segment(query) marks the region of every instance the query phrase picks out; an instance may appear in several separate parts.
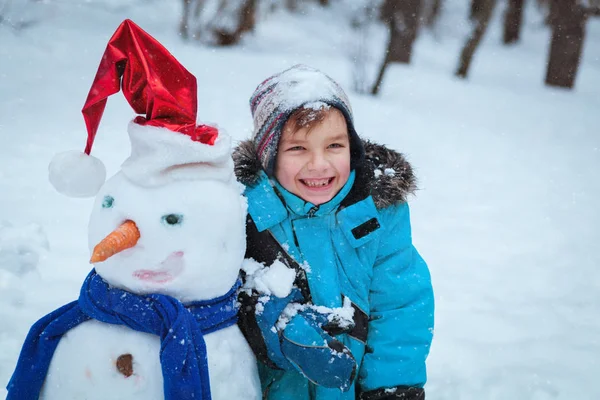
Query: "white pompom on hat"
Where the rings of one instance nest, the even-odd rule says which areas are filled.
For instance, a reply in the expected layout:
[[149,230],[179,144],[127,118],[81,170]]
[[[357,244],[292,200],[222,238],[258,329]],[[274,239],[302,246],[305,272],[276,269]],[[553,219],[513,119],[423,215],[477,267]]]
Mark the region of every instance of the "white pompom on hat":
[[109,96],[121,91],[135,112],[139,115],[129,125],[128,130],[132,147],[130,156],[122,166],[122,172],[135,184],[148,187],[166,184],[175,180],[208,179],[235,182],[229,136],[209,125],[196,125],[197,109],[197,79],[188,71],[155,39],[130,20],[125,20],[117,29],[109,41],[82,111],[86,125],[88,136],[84,152],[72,151],[56,154],[49,166],[49,180],[57,191],[71,197],[94,197],[105,182],[106,169],[100,160],[90,155],[97,130]]
[[102,161],[81,151],[72,150],[59,153],[54,156],[49,166],[49,179],[51,183],[57,191],[70,197],[94,197],[106,180],[106,169]]

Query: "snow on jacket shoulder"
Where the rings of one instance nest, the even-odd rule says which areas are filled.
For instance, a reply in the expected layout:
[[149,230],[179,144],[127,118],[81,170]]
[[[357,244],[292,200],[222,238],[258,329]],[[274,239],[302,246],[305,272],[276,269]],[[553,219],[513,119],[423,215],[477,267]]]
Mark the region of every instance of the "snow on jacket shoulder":
[[[416,188],[412,168],[401,154],[374,143],[364,141],[366,160],[353,174],[346,185],[335,198],[316,209],[272,182],[262,170],[252,143],[248,141],[241,143],[234,153],[237,179],[246,186],[245,195],[248,199],[248,210],[259,232],[268,230],[297,262],[308,264],[306,278],[314,304],[330,307],[340,307],[345,296],[368,316],[366,339],[345,334],[337,337],[349,348],[360,365],[355,393],[361,396],[378,390],[406,387],[422,387],[426,381],[425,363],[432,339],[434,304],[430,275],[426,264],[412,244],[409,210],[406,199]],[[315,386],[295,372],[278,371],[265,368],[261,378],[268,391],[267,399],[355,399],[354,388],[347,392]],[[261,249],[247,248],[247,258]]]

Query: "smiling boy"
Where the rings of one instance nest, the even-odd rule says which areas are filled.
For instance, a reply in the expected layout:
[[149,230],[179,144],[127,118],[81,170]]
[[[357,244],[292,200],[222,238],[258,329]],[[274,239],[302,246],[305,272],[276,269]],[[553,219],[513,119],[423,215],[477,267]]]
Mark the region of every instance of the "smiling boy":
[[277,153],[275,172],[275,178],[286,190],[300,198],[315,205],[319,205],[329,201],[338,193],[347,181],[350,174],[350,148],[349,137],[346,122],[342,113],[336,109],[323,104],[322,108],[316,109],[302,108],[293,114],[284,126]]
[[[420,400],[425,398],[423,387],[426,381],[425,363],[431,343],[433,328],[433,295],[428,267],[412,244],[409,211],[405,198],[415,190],[415,179],[410,166],[401,154],[376,144],[361,140],[355,130],[348,98],[338,84],[320,71],[304,66],[296,66],[269,78],[258,86],[250,101],[255,127],[252,140],[241,143],[234,155],[238,179],[246,186],[245,195],[248,199],[247,256],[270,266],[277,258],[296,270],[296,290],[284,298],[255,293],[244,301],[240,316],[240,325],[258,358],[264,399],[393,399]],[[342,323],[333,310],[351,307],[352,323]]]

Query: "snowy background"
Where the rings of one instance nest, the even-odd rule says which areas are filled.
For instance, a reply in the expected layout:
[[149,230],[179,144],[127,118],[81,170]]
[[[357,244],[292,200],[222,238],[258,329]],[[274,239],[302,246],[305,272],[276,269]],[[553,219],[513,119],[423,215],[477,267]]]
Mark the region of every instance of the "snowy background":
[[[590,20],[581,68],[574,91],[551,89],[543,85],[550,32],[532,6],[528,9],[521,43],[511,47],[501,46],[500,7],[473,64],[469,81],[453,78],[461,44],[468,32],[467,1],[450,0],[435,33],[423,31],[415,44],[413,64],[389,68],[379,98],[350,93],[359,133],[403,151],[416,168],[421,189],[411,201],[414,242],[430,265],[437,301],[435,338],[429,361],[428,400],[532,399],[600,399],[600,342],[600,211],[597,198],[600,193],[600,19]],[[92,200],[67,199],[56,193],[47,181],[47,166],[54,153],[69,149],[83,149],[86,135],[81,109],[109,37],[124,18],[131,18],[158,39],[199,79],[199,120],[216,123],[238,140],[250,136],[251,119],[247,101],[255,86],[269,75],[299,62],[323,69],[350,91],[352,79],[348,52],[349,28],[333,13],[315,9],[294,15],[280,12],[260,21],[254,34],[246,37],[240,46],[216,49],[182,41],[177,32],[181,2],[164,0],[11,2],[13,16],[38,16],[41,22],[20,32],[0,23],[0,386],[5,386],[12,372],[21,344],[31,324],[44,314],[77,297],[82,280],[88,272],[87,226]],[[112,175],[130,151],[125,127],[133,114],[121,95],[110,98],[92,153],[104,161]],[[383,49],[381,32],[374,31],[371,60],[375,66]]]

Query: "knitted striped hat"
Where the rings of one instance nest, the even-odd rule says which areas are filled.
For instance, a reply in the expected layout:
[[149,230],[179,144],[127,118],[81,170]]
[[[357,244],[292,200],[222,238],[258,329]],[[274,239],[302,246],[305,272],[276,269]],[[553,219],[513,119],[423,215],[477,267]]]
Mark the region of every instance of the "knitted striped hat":
[[351,162],[352,167],[365,156],[362,143],[354,127],[351,107],[348,98],[341,87],[331,78],[317,69],[303,65],[296,65],[263,81],[255,90],[250,99],[250,105],[254,123],[253,139],[256,151],[263,168],[268,175],[273,176],[278,146],[282,130],[289,117],[297,110],[302,107],[309,107],[314,108],[323,105],[331,106],[340,110],[345,117],[350,138]]

